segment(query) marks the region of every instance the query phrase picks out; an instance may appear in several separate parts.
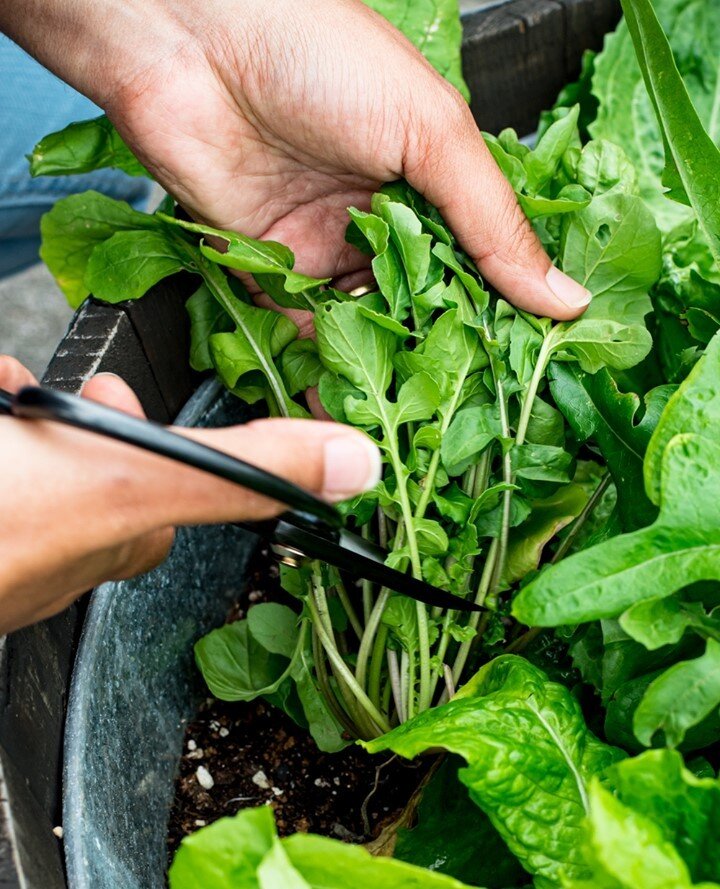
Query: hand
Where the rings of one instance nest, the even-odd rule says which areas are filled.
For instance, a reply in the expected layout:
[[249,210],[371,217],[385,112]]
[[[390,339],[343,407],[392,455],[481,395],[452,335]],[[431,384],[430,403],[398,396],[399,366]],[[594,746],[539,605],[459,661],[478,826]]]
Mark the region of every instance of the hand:
[[[6,470],[0,477],[0,635],[61,611],[83,592],[105,580],[125,578],[148,570],[163,560],[172,542],[174,526],[268,518],[284,507],[227,482],[126,445],[52,423],[1,417],[0,422],[0,461]],[[381,473],[379,451],[364,434],[333,423],[296,420],[262,420],[226,429],[177,431],[284,476],[333,502],[375,486]],[[142,409],[131,389],[116,376],[101,373],[86,384],[83,396],[141,417]],[[0,387],[12,391],[35,383],[32,375],[15,360],[0,355]]]
[[[372,194],[384,182],[404,177],[436,205],[488,280],[518,307],[560,319],[576,317],[590,300],[589,292],[552,266],[487,149],[465,102],[396,29],[357,0],[176,0],[145,0],[141,5],[121,0],[99,4],[88,0],[19,0],[19,7],[38,9],[37,18],[9,10],[0,14],[11,19],[11,33],[58,72],[104,107],[128,143],[157,178],[196,218],[215,226],[285,243],[296,253],[298,270],[311,275],[336,278],[347,289],[365,274],[369,260],[344,242],[348,205],[367,208]],[[48,6],[57,19],[53,46],[47,33]]]

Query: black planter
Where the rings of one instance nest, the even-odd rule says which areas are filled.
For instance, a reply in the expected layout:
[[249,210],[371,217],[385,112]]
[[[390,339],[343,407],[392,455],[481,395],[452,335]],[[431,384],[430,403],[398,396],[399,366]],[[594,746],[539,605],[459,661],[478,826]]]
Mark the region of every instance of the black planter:
[[[65,823],[68,871],[66,880],[62,848],[52,829],[63,823],[60,776],[68,688],[85,608],[82,602],[53,620],[0,639],[0,889],[87,889],[163,886],[165,818],[182,737],[181,719],[190,715],[198,688],[191,661],[191,641],[223,618],[228,602],[238,593],[251,539],[230,528],[181,531],[170,559],[162,569],[139,580],[96,590],[87,618],[73,689],[67,746]],[[559,89],[577,74],[582,51],[598,47],[619,16],[617,0],[511,0],[465,16],[464,66],[473,97],[473,111],[480,127],[494,132],[511,125],[524,134],[534,129],[539,111],[551,105]],[[133,305],[108,306],[87,302],[78,313],[46,373],[45,384],[76,393],[85,379],[99,370],[118,372],[133,385],[150,417],[165,422],[174,418],[199,384],[187,368],[188,330],[183,306],[194,282],[180,275]],[[211,424],[238,421],[243,409],[225,397],[218,402],[205,392],[185,417]]]

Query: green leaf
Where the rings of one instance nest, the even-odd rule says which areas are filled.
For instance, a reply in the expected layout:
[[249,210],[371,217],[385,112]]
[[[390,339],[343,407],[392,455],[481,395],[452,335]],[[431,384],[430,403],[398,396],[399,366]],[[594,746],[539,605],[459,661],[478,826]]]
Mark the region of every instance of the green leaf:
[[677,67],[671,48],[651,4],[646,0],[623,0],[622,5],[647,89],[655,109],[665,148],[665,166],[662,183],[669,188],[669,197],[691,204],[717,263],[720,262],[720,151],[704,127]]
[[490,889],[503,889],[520,884],[525,874],[519,864],[509,852],[484,813],[470,800],[467,790],[457,779],[458,762],[448,757],[426,785],[417,812],[417,824],[412,830],[400,829],[394,854],[400,860],[463,880],[473,885],[481,883]]
[[[297,328],[289,318],[277,312],[249,305],[235,298],[233,302],[234,321],[239,325],[234,332],[214,334],[210,339],[210,350],[213,363],[226,386],[231,389],[236,389],[248,375],[258,372],[269,382],[279,383],[277,368],[273,361],[297,335]],[[283,391],[286,408],[290,400]]]
[[720,463],[720,445],[697,436],[675,436],[666,449],[663,462],[660,513],[656,522],[650,527],[614,538],[576,554],[549,568],[520,592],[513,605],[513,613],[518,620],[529,625],[554,626],[616,616],[637,602],[667,596],[699,580],[720,579],[720,492],[716,483],[716,468]]
[[[212,631],[197,642],[195,646],[196,661],[211,692],[221,700],[234,701],[250,701],[262,695],[271,694],[276,691],[287,676],[289,655],[282,656],[268,649],[252,634],[249,621],[243,619]],[[297,627],[297,616],[286,606],[276,605],[286,613],[286,623],[292,621],[296,645],[299,638]]]
[[421,372],[410,377],[401,387],[398,393],[396,421],[398,424],[416,421],[431,420],[441,400],[441,395],[437,383],[429,373]]
[[148,172],[132,153],[104,114],[96,118],[70,124],[62,130],[46,136],[37,143],[29,157],[31,176],[57,176],[86,173],[105,168],[115,168],[134,176],[150,176]]
[[586,859],[591,871],[591,879],[564,881],[562,885],[568,889],[661,889],[671,886],[675,889],[688,889],[692,886],[687,869],[677,851],[669,841],[665,840],[659,828],[649,819],[625,806],[595,780],[590,787],[591,816],[586,848]]
[[605,294],[626,302],[645,296],[661,273],[661,241],[659,232],[652,215],[639,197],[618,191],[610,191],[593,199],[586,208],[571,216],[562,236],[561,261],[563,270],[590,290],[594,300],[583,318],[595,318],[602,309]]
[[682,742],[688,729],[696,725],[712,712],[720,708],[720,643],[709,638],[705,654],[696,659],[675,664],[665,671],[650,684],[635,712],[633,724],[635,734],[641,743],[650,746],[656,733],[662,731],[667,745],[674,748]]
[[558,885],[561,873],[582,878],[586,873],[576,838],[588,809],[588,780],[624,754],[599,742],[586,728],[577,700],[562,686],[548,681],[543,673],[519,657],[506,654],[482,668],[449,703],[423,713],[379,739],[363,743],[371,753],[389,749],[409,759],[428,749],[440,747],[463,756],[469,766],[458,773],[473,799],[488,816],[513,853],[534,876],[537,889],[549,889]]
[[669,386],[655,388],[646,395],[643,403],[635,393],[621,393],[615,381],[606,369],[591,376],[569,364],[553,363],[549,369],[550,387],[554,398],[580,442],[594,441],[600,449],[611,473],[618,492],[618,506],[624,530],[634,530],[653,521],[658,513],[645,495],[643,472],[643,460],[648,443],[672,390]]
[[660,499],[662,462],[664,453],[670,441],[678,434],[690,432],[717,440],[717,431],[720,427],[720,335],[716,335],[700,359],[682,384],[670,399],[659,421],[656,429],[648,445],[644,472],[647,494],[653,502],[658,503]]
[[280,355],[279,368],[289,395],[293,396],[304,391],[309,388],[317,386],[323,370],[317,351],[317,346],[313,340],[305,338],[296,340],[290,343]]
[[468,889],[466,883],[386,857],[373,857],[363,848],[311,834],[296,834],[284,840],[278,840],[271,807],[244,809],[232,818],[222,818],[183,840],[168,874],[170,889],[268,889],[367,889],[368,884],[379,889]]
[[619,622],[623,630],[632,638],[639,642],[649,650],[655,650],[664,646],[679,642],[685,631],[693,623],[692,616],[676,598],[666,598],[650,599],[635,604],[620,616]]
[[429,62],[469,101],[470,95],[462,75],[461,56],[462,31],[457,0],[365,0],[366,4],[382,15],[400,30],[422,53]]
[[537,569],[540,563],[545,545],[563,528],[579,515],[587,502],[588,497],[580,485],[570,484],[560,489],[550,497],[532,503],[532,511],[528,519],[512,531],[509,537],[503,580],[508,585],[522,579],[530,572]]
[[293,271],[295,259],[290,249],[276,242],[253,239],[239,233],[220,230],[205,225],[178,219],[162,214],[158,214],[167,224],[178,226],[185,230],[223,240],[227,245],[225,253],[202,241],[201,248],[203,255],[215,263],[253,275],[260,287],[280,305],[287,308],[312,309],[322,286],[331,279],[316,279]]
[[171,889],[197,889],[198,885],[206,889],[261,889],[255,873],[276,840],[273,811],[268,806],[242,810],[235,818],[222,818],[211,825],[184,838],[174,858],[168,877]]
[[272,602],[256,604],[250,608],[247,615],[248,628],[254,639],[270,653],[292,658],[296,648],[299,636],[298,625],[298,615],[291,609],[284,605]]
[[94,249],[120,231],[157,230],[161,225],[156,217],[136,211],[123,201],[117,201],[93,191],[88,191],[82,194],[71,195],[56,202],[50,211],[43,215],[40,226],[42,241],[40,255],[73,308],[77,308],[89,294],[89,289],[85,282],[85,275],[89,259]]
[[212,335],[219,332],[228,332],[232,330],[234,325],[229,316],[212,294],[204,282],[200,287],[186,302],[186,309],[190,318],[191,327],[190,334],[190,366],[197,371],[213,370],[214,364],[211,356],[209,340]]
[[620,762],[607,770],[602,784],[596,779],[590,784],[591,814],[586,830],[585,855],[592,872],[592,881],[588,883],[566,883],[570,887],[594,886],[603,889],[687,889],[692,886],[716,887],[717,883],[703,882],[720,878],[718,860],[714,852],[720,815],[720,784],[713,778],[698,778],[684,768],[680,755],[670,750],[657,750]]
[[485,404],[475,407],[468,407],[458,412],[454,417],[446,433],[443,437],[441,447],[442,462],[450,476],[460,476],[465,470],[489,445],[502,434],[498,407],[494,404]]
[[109,303],[115,303],[141,298],[154,285],[165,278],[181,271],[186,267],[185,257],[178,250],[172,239],[163,231],[139,230],[135,231],[119,231],[93,249],[87,264],[84,282],[90,292],[97,298]]
[[432,236],[423,232],[422,222],[410,207],[392,201],[382,193],[373,198],[373,209],[388,225],[390,238],[398,251],[406,273],[411,295],[419,293],[425,286],[430,266]]
[[625,369],[635,366],[647,356],[652,346],[652,338],[647,329],[639,324],[629,325],[615,321],[595,319],[584,316],[576,322],[565,322],[555,326],[546,341],[548,352],[557,360],[576,359],[581,368],[588,373],[595,373],[606,367],[617,369]]
[[529,192],[534,195],[541,191],[555,175],[562,159],[570,146],[579,141],[577,126],[580,108],[576,105],[564,116],[553,123],[540,138],[535,148],[525,157],[524,165],[527,176],[527,187]]
[[617,763],[606,772],[605,779],[608,787],[622,804],[652,820],[660,829],[665,839],[673,843],[682,857],[694,881],[720,881],[720,861],[713,851],[717,841],[717,826],[720,819],[720,783],[714,778],[698,778],[685,768],[680,753],[668,750],[647,751],[640,756]]

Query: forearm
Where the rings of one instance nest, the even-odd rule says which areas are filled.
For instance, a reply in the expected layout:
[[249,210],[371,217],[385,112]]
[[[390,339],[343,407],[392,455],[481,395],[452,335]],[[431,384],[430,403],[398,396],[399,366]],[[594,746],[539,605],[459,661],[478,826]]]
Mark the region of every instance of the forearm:
[[0,31],[6,34],[61,78],[102,106],[109,104],[118,91],[128,87],[164,55],[172,55],[188,37],[168,8],[171,4],[147,0],[15,0],[11,3],[0,3]]

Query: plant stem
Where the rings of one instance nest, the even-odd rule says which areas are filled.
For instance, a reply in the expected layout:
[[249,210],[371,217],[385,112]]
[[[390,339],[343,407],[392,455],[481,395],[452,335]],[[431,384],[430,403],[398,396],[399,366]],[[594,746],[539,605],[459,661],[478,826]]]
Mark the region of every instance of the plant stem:
[[[496,537],[491,543],[483,571],[475,598],[476,604],[482,605],[487,597],[498,556],[499,548],[498,540]],[[453,666],[452,675],[455,686],[459,685],[462,674],[474,640],[472,639],[461,643]],[[481,617],[480,612],[472,612],[467,624],[477,631]],[[486,613],[482,620],[487,621]]]
[[368,694],[372,701],[378,706],[380,706],[380,689],[383,663],[389,631],[387,626],[381,624],[376,637],[370,662],[368,685]]
[[386,718],[380,712],[360,686],[339,652],[332,637],[328,632],[326,620],[330,618],[322,612],[325,604],[322,597],[311,595],[307,600],[313,621],[316,627],[319,639],[339,680],[343,681],[358,703],[383,733],[390,730],[390,726]]
[[224,272],[217,266],[201,255],[198,250],[197,262],[201,274],[209,290],[231,318],[253,349],[263,374],[267,380],[271,392],[277,404],[279,413],[283,416],[290,416],[287,404],[290,400],[282,380],[272,360],[267,357],[260,346],[256,343],[241,314],[237,311],[236,304],[237,298],[232,292]]
[[363,633],[363,628],[348,594],[344,584],[337,570],[333,570],[333,586],[346,613],[350,624],[358,639],[362,639]]
[[520,445],[524,443],[535,400],[541,380],[546,370],[547,364],[553,348],[553,344],[550,338],[546,336],[538,354],[538,359],[528,386],[524,396],[517,428],[516,439],[516,444]]
[[590,497],[586,505],[573,523],[564,539],[560,543],[558,548],[550,561],[554,564],[561,560],[570,550],[579,532],[600,501],[607,490],[612,480],[608,471],[602,479]]
[[523,650],[536,638],[548,628],[541,627],[533,627],[520,636],[504,649],[506,653],[515,653]]
[[401,724],[406,721],[406,713],[404,707],[404,698],[402,690],[402,683],[400,669],[396,652],[388,649],[387,654],[388,669],[393,697],[398,715],[398,720]]
[[339,724],[353,737],[359,737],[361,733],[339,703],[330,683],[325,663],[325,653],[320,642],[316,629],[313,625],[312,632],[312,642],[314,666],[321,693],[332,714]]
[[366,688],[366,676],[369,659],[384,610],[390,595],[389,589],[382,588],[374,607],[366,624],[365,630],[361,638],[357,659],[355,674],[357,681],[361,687]]

